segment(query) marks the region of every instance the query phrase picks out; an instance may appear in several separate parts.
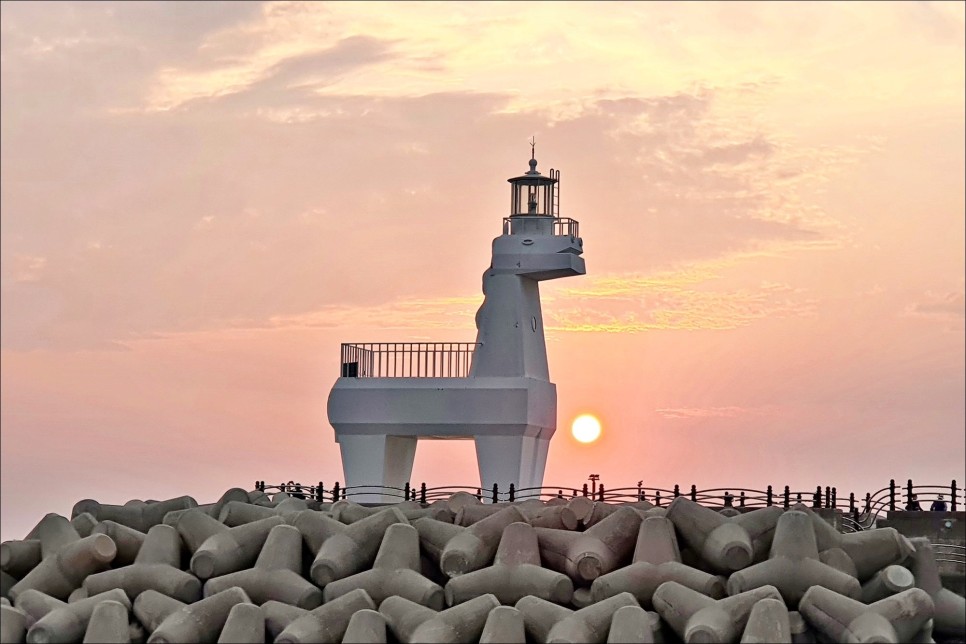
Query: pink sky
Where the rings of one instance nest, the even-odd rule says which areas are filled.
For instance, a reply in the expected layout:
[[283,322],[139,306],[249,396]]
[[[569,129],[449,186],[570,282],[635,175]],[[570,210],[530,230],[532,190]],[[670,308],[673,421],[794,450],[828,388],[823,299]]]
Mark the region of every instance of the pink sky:
[[[580,486],[593,471],[607,487],[650,485],[838,487],[840,495],[877,490],[893,478],[928,483],[966,482],[964,398],[965,147],[964,3],[393,3],[341,3],[3,3],[0,7],[2,214],[2,343],[0,537],[20,539],[45,512],[65,513],[82,497],[115,503],[190,494],[207,503],[229,487],[291,480],[335,482],[343,475],[324,404],[337,374],[340,341],[472,341],[482,273],[509,201],[505,179],[526,170],[527,138],[535,134],[541,167],[562,169],[562,214],[580,220],[589,275],[543,285],[551,375],[559,388],[558,432],[550,451],[546,484]],[[422,443],[412,479],[433,485],[477,483],[472,443]],[[603,437],[580,446],[568,433],[572,418],[587,411],[603,419]]]

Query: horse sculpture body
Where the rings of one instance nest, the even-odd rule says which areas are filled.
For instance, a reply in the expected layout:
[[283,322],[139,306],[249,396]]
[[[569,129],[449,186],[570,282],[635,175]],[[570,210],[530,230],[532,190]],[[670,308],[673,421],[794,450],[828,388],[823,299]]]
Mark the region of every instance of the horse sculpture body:
[[[517,489],[542,485],[550,439],[556,428],[556,386],[550,381],[538,282],[586,273],[576,221],[555,215],[559,173],[546,177],[536,171],[536,159],[530,159],[530,172],[508,181],[513,185],[511,215],[504,219],[504,233],[492,241],[492,263],[483,275],[484,301],[476,315],[477,341],[466,377],[439,376],[439,369],[426,369],[423,376],[386,377],[372,366],[383,358],[370,348],[357,353],[352,371],[346,368],[346,344],[343,348],[343,376],[338,379],[328,398],[328,416],[341,449],[346,487],[356,488],[356,500],[376,502],[394,500],[376,487],[402,488],[410,477],[418,439],[474,439],[482,488],[489,490],[495,482],[504,490],[512,483]],[[423,364],[444,364],[447,355],[418,355]],[[358,486],[374,486],[369,494]]]

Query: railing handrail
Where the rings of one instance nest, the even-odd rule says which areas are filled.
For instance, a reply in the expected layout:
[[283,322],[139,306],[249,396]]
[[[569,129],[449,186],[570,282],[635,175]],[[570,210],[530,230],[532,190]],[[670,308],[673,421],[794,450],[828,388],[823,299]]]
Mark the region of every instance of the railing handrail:
[[575,239],[579,237],[579,221],[570,217],[566,217],[543,215],[536,215],[519,214],[508,216],[503,218],[503,235],[511,233],[513,221],[530,221],[551,220],[551,234],[554,236],[568,236]]
[[342,343],[340,347],[340,376],[362,378],[371,377],[388,378],[411,377],[464,378],[469,375],[475,351],[481,344],[477,342],[370,342],[366,343]]
[[[642,486],[605,489],[604,484],[589,490],[585,483],[579,487],[558,485],[515,489],[511,486],[483,489],[473,485],[451,485],[428,487],[424,483],[417,488],[409,484],[402,488],[373,485],[365,485],[342,488],[336,482],[328,492],[321,483],[317,486],[285,483],[270,485],[256,481],[256,489],[295,492],[318,500],[347,498],[354,495],[379,493],[385,496],[424,501],[440,499],[459,491],[468,491],[482,500],[497,502],[535,498],[569,498],[575,495],[585,495],[597,500],[616,502],[635,502],[642,499],[664,507],[677,496],[689,498],[710,507],[730,507],[752,509],[774,505],[784,506],[787,497],[789,507],[800,502],[814,509],[833,509],[842,513],[840,524],[848,531],[872,529],[894,504],[897,510],[904,506],[902,496],[924,492],[923,503],[928,502],[947,490],[951,491],[950,505],[961,493],[954,480],[951,486],[935,485],[911,485],[911,481],[905,486],[893,485],[868,494],[864,498],[853,495],[837,495],[836,488],[828,487],[805,491],[787,491],[770,486],[765,490],[735,487],[721,487],[698,490],[696,486],[684,487],[677,485],[672,489]],[[730,500],[718,492],[730,492]]]

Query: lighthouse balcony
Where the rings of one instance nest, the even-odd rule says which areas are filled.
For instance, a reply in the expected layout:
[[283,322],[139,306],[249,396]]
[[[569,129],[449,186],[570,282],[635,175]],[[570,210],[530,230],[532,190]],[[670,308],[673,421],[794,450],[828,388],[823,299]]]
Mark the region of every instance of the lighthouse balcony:
[[388,343],[342,343],[340,352],[341,378],[468,378],[474,354],[479,344],[474,342],[445,342],[425,343],[392,342]]
[[562,237],[569,237],[573,240],[579,239],[579,221],[566,217],[557,217],[545,215],[512,215],[503,219],[503,235],[516,235],[520,234],[531,235],[548,235]]

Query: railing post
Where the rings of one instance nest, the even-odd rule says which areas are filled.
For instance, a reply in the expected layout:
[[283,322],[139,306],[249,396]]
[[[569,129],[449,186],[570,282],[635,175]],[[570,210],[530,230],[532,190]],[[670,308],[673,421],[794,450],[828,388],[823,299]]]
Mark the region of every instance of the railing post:
[[492,500],[493,504],[498,503],[498,484],[494,483],[492,487]]
[[849,501],[849,511],[851,512],[856,512],[855,496],[854,492],[850,492]]
[[859,513],[857,508],[852,508],[852,516],[854,523],[855,521],[857,531],[862,529],[860,524],[859,526]]
[[422,482],[420,486],[420,503],[425,504],[426,502],[427,487],[425,482]]
[[824,506],[826,509],[830,507],[831,499],[831,488],[828,486],[826,486],[825,491],[825,506]]
[[954,479],[951,484],[951,511],[956,512],[957,510],[957,485]]
[[802,503],[802,494],[801,492],[797,492],[796,495],[796,503]]
[[637,485],[638,495],[637,493],[637,498],[638,502],[642,501],[643,499],[642,481],[639,481]]
[[555,498],[562,499],[564,498],[563,494],[562,489],[558,489],[557,497]]
[[514,483],[510,483],[509,488],[509,499],[510,503],[515,501],[515,485]]
[[655,504],[657,507],[661,507],[661,499],[660,490],[656,490],[655,493]]
[[745,491],[741,490],[739,498],[739,507],[745,508]]
[[821,487],[817,485],[816,490],[813,496],[813,508],[821,508],[822,502],[822,498]]
[[332,499],[334,503],[340,500],[340,485],[338,481],[334,483],[332,494]]
[[604,501],[604,487],[601,483],[598,487],[598,500],[602,502]]
[[889,512],[895,512],[896,490],[896,484],[894,479],[890,479],[889,494]]
[[867,492],[865,499],[865,508],[864,512],[867,514],[871,512],[871,493]]
[[786,511],[789,507],[790,503],[790,488],[787,484],[785,487],[784,485],[783,500],[783,507]]
[[405,501],[409,501],[411,488],[410,482],[407,481],[404,485],[404,499]]
[[695,502],[697,501],[697,494],[696,485],[692,484],[691,489],[690,496],[692,501]]
[[766,505],[770,508],[773,504],[773,489],[771,485],[768,485],[766,489]]
[[834,509],[838,508],[837,507],[837,491],[836,487],[833,486],[831,492],[831,507]]
[[320,502],[324,502],[324,489],[323,482],[319,481],[316,491],[316,499]]
[[482,492],[481,488],[478,488],[477,494],[476,496],[477,500],[482,502]]
[[675,483],[673,490],[673,494],[674,498],[676,498],[680,496],[680,492],[679,485]]
[[911,479],[908,479],[907,484],[907,507],[911,507],[912,503],[913,489],[913,484]]
[[582,488],[582,492],[584,497],[588,497],[589,493],[588,484],[584,483]]

